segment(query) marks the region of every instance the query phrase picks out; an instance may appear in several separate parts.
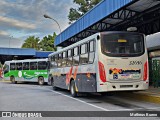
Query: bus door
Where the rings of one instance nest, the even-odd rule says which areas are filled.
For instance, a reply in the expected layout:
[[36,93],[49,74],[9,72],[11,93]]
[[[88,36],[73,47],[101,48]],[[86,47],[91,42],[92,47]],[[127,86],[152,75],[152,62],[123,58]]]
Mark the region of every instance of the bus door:
[[5,64],[4,65],[2,70],[4,71],[1,71],[1,77],[9,77],[9,65]]

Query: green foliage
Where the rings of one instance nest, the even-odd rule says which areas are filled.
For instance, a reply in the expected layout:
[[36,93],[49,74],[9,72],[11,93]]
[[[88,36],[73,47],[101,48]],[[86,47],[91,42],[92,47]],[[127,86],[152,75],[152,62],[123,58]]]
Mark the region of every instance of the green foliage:
[[35,36],[30,36],[27,38],[22,46],[22,48],[33,48],[37,50],[46,51],[56,51],[56,47],[53,46],[55,38],[56,38],[56,33],[54,33],[53,36],[49,35],[42,38],[44,39],[41,40],[37,37],[36,39]]
[[0,63],[0,68],[4,67],[3,66],[1,62]]
[[56,47],[52,46],[54,45],[54,41],[56,37],[56,33],[54,33],[53,36],[49,35],[44,37],[43,38],[39,44],[40,46],[40,50],[45,51],[56,51]]
[[79,12],[78,13],[76,9],[72,8],[70,8],[70,12],[68,16],[68,18],[71,24],[73,20],[74,21],[78,20],[79,17],[80,19],[81,15]]
[[22,44],[22,48],[33,48],[37,50],[39,50],[39,44],[37,43],[41,40],[37,37],[35,39],[35,36],[29,36],[25,41],[23,45]]
[[77,20],[92,8],[102,0],[73,0],[74,3],[79,5],[79,8],[78,9],[72,8],[70,8],[70,12],[69,13],[68,18],[70,22],[69,21],[70,24]]

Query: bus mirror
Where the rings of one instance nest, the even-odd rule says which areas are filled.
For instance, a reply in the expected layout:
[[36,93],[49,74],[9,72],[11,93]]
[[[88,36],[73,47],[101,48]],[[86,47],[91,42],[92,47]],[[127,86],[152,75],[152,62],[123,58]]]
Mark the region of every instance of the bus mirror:
[[97,40],[100,40],[100,36],[98,34],[97,36]]
[[4,74],[8,73],[8,70],[6,70],[5,69]]

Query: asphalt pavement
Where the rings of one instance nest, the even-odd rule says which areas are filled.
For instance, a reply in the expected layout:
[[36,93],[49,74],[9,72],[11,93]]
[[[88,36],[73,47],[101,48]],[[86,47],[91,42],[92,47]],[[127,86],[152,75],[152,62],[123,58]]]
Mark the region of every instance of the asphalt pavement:
[[[97,94],[83,95],[79,97],[75,98],[71,97],[69,91],[63,90],[53,91],[51,86],[40,86],[36,84],[31,83],[25,84],[27,83],[12,84],[9,82],[0,82],[0,111],[46,111],[44,112],[51,111],[51,112],[60,111],[61,113],[65,112],[64,113],[62,116],[65,114],[71,114],[68,116],[72,117],[72,113],[74,118],[74,112],[67,112],[69,111],[77,111],[75,114],[82,111],[83,112],[78,114],[81,114],[85,112],[87,112],[84,114],[91,112],[90,114],[94,117],[90,117],[90,119],[105,119],[101,117],[96,117],[96,112],[105,112],[117,113],[119,112],[123,114],[130,112],[143,111],[160,111],[160,104],[153,103],[137,100],[130,98],[128,98],[118,95],[107,96],[103,97]],[[153,117],[155,118],[150,117],[141,117],[141,119],[160,119],[156,117]],[[124,120],[124,118],[120,117],[112,116],[116,118],[113,119],[122,119]],[[58,117],[54,117],[54,119],[61,119]],[[86,116],[81,115],[84,119]],[[68,117],[64,118],[67,119],[71,119]],[[135,119],[138,117],[134,118],[133,117],[130,119]],[[76,119],[80,119],[79,117],[76,117]],[[49,119],[51,118],[47,118],[45,119]],[[109,117],[106,118],[109,119]]]

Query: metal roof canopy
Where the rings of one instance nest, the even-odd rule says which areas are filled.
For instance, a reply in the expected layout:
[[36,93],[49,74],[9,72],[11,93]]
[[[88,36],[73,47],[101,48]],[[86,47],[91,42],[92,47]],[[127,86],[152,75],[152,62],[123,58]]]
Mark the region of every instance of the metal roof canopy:
[[74,23],[71,25],[60,34],[56,37],[55,44],[57,46],[61,46],[65,47],[83,39],[89,36],[98,32],[107,31],[126,31],[127,28],[133,26],[138,28],[138,32],[145,33],[146,35],[154,33],[160,31],[160,0],[104,0],[101,2],[91,10]]
[[0,61],[3,65],[5,61],[7,61],[15,59],[20,60],[27,59],[44,58],[48,58],[48,55],[52,53],[51,51],[36,51],[35,49],[29,48],[1,48],[0,46]]
[[24,56],[34,56],[36,54],[36,50],[35,49],[31,49],[19,48],[0,48],[0,55],[11,55]]
[[36,53],[35,57],[42,58],[48,58],[48,55],[54,52],[44,51],[36,51]]
[[36,51],[35,49],[29,48],[0,48],[0,55],[4,56],[2,55],[13,56],[30,56],[40,58],[47,58],[50,53],[54,53],[51,51]]

